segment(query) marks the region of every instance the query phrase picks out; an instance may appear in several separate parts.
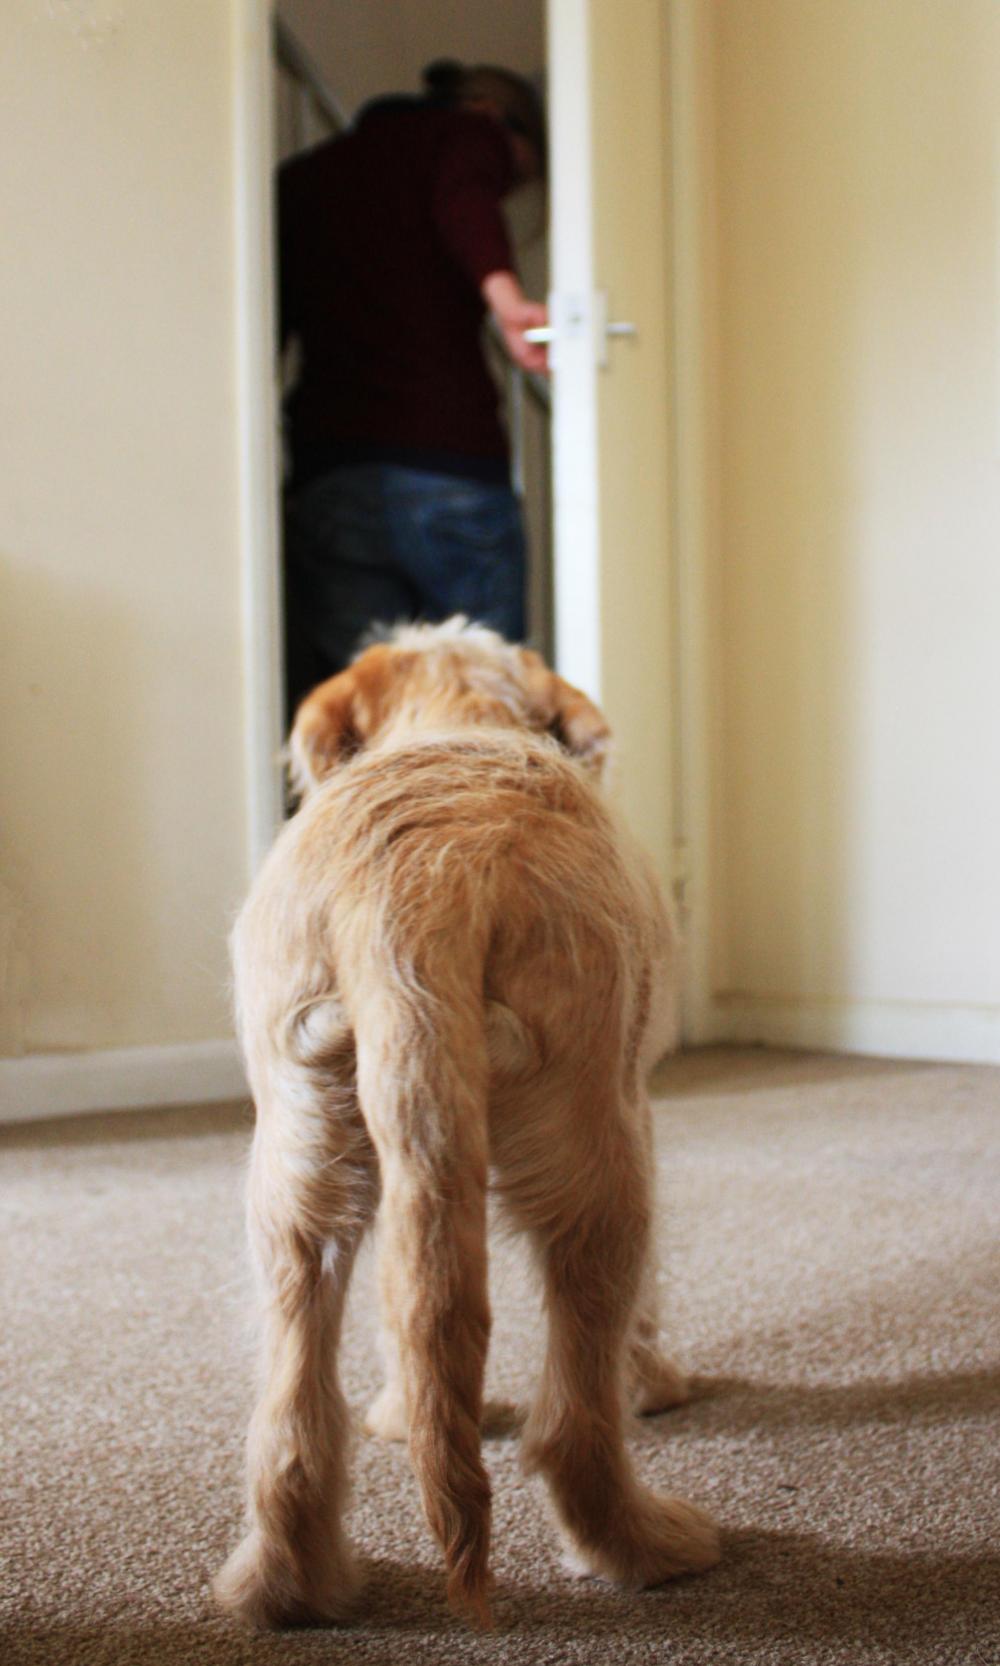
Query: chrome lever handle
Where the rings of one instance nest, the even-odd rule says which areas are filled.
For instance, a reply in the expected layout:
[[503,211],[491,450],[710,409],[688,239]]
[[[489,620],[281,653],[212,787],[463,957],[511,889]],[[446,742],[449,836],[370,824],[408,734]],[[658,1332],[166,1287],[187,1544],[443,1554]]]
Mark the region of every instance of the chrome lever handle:
[[[522,332],[524,341],[539,344],[550,344],[556,338],[553,326],[538,326],[529,328]],[[637,335],[637,327],[634,323],[626,321],[612,321],[605,324],[604,333],[610,337],[633,337]]]
[[[630,321],[601,321],[598,317],[596,321],[598,338],[602,343],[605,338],[637,337],[638,333],[636,324]],[[552,325],[529,327],[523,333],[524,340],[532,344],[551,345],[556,339],[557,333]],[[602,346],[598,353],[598,362],[603,368],[607,363],[607,357]]]

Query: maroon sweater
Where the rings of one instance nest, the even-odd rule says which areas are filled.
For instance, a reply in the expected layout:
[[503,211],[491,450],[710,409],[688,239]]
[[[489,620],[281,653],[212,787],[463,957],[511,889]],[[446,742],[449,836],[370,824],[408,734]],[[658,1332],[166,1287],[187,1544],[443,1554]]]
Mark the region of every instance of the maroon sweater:
[[287,405],[293,465],[298,480],[348,461],[379,460],[487,479],[507,479],[507,441],[498,416],[496,388],[482,355],[481,331],[485,308],[478,285],[492,271],[513,269],[513,257],[499,204],[514,182],[510,153],[502,129],[486,116],[401,97],[370,105],[351,132],[294,158],[281,169],[279,180],[280,275],[282,340],[297,336],[302,349],[302,376]]

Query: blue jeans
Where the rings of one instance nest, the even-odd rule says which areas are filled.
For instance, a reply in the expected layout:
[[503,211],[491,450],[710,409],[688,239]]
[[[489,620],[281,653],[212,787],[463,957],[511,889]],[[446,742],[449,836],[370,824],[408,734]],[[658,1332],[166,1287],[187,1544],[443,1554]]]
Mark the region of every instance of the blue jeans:
[[290,492],[285,505],[285,577],[286,655],[289,713],[307,690],[348,663],[360,637],[375,623],[386,624],[419,618],[437,622],[459,611],[517,641],[524,635],[525,538],[519,505],[510,487],[383,463],[339,467]]

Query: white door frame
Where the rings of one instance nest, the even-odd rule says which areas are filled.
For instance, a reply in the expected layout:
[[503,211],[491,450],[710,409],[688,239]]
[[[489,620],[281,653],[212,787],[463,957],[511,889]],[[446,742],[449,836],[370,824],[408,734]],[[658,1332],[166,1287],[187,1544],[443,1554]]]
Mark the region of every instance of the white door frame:
[[561,674],[600,701],[602,695],[599,542],[599,477],[591,298],[595,290],[592,202],[589,0],[547,0],[549,136],[551,193],[550,258],[554,286],[549,299],[554,337],[549,357],[553,370],[552,462],[554,639],[556,664]]
[[[271,16],[267,0],[234,0],[237,348],[247,865],[252,874],[270,845],[282,818],[282,655],[279,580],[278,483],[274,318],[273,139]],[[704,584],[706,530],[699,516],[704,476],[703,226],[700,219],[699,0],[668,0],[676,345],[673,364],[675,536],[675,597],[669,697],[675,729],[674,846],[682,855],[688,954],[685,1028],[690,1039],[708,1039],[712,1032],[708,955],[709,850],[707,761],[709,736],[704,653],[708,604]],[[555,631],[556,659],[562,675],[602,698],[598,436],[594,390],[595,324],[590,299],[597,288],[593,240],[590,0],[547,0],[553,196],[552,259],[555,278],[555,406],[553,472]]]
[[718,884],[711,833],[711,761],[715,753],[719,707],[712,686],[719,662],[713,651],[718,608],[712,585],[717,485],[711,438],[716,413],[712,409],[716,259],[712,172],[714,161],[710,91],[712,20],[703,0],[668,0],[669,115],[672,239],[672,384],[674,595],[672,656],[675,665],[674,838],[685,931],[684,1040],[693,1045],[725,1039],[722,1017],[712,994],[712,928]]
[[233,45],[235,79],[234,124],[237,414],[241,557],[240,596],[243,654],[243,706],[247,868],[255,873],[282,820],[282,661],[278,503],[278,425],[275,328],[273,191],[272,186],[274,160],[271,8],[267,0],[234,0]]
[[[711,502],[709,432],[710,297],[705,287],[714,274],[704,172],[712,164],[705,96],[709,43],[703,0],[664,0],[664,141],[669,150],[670,342],[667,395],[670,411],[670,456],[663,459],[670,481],[670,640],[663,643],[663,665],[649,667],[648,699],[670,715],[670,828],[662,828],[660,870],[673,879],[686,941],[683,1025],[686,1040],[704,1041],[718,1035],[718,1014],[711,997],[710,948],[711,843],[709,833],[711,716],[708,646],[712,604],[708,590]],[[627,558],[627,551],[602,552],[596,364],[604,357],[603,320],[593,302],[603,278],[595,257],[594,148],[600,137],[593,132],[594,72],[591,43],[598,0],[548,0],[552,214],[554,414],[553,473],[556,658],[562,673],[602,701],[608,672],[602,615],[602,564]]]

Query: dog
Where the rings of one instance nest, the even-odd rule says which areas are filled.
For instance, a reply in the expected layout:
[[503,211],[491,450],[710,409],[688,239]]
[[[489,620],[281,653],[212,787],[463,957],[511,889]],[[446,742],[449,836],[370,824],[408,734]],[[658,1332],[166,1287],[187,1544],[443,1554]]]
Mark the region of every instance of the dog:
[[614,817],[601,790],[611,739],[603,714],[533,653],[459,617],[440,626],[402,626],[304,699],[290,737],[291,771],[302,801],[262,867],[232,937],[239,1030],[257,1115],[248,1192],[248,1226],[264,1311],[263,1391],[248,1432],[249,1532],[214,1582],[218,1601],[254,1626],[337,1623],[348,1618],[360,1582],[343,1524],[350,1418],[335,1371],[338,1334],[355,1250],[375,1216],[388,1379],[367,1417],[372,1433],[407,1440],[427,1520],[444,1556],[450,1605],[474,1624],[490,1626],[490,1485],[480,1451],[484,1369],[490,1328],[485,1210],[491,1184],[508,1219],[530,1236],[542,1275],[549,1336],[540,1386],[522,1437],[526,1467],[544,1476],[574,1569],[638,1588],[710,1567],[719,1558],[717,1529],[698,1507],[648,1491],[635,1476],[624,1445],[625,1411],[658,1412],[687,1398],[684,1378],[660,1352],[650,1251],[652,1140],[646,1073],[675,1040],[676,947],[668,912],[650,868]]

